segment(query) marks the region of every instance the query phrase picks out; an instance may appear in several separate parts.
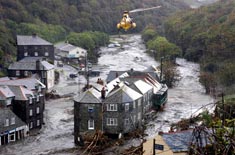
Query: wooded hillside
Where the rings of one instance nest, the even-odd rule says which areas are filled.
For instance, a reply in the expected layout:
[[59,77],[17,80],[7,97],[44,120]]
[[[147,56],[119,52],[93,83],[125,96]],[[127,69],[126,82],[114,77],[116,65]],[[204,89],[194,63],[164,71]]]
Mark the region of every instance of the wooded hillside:
[[200,62],[202,67],[206,72],[202,76],[201,81],[208,87],[214,87],[219,84],[226,86],[234,86],[235,80],[235,72],[234,74],[235,66],[235,10],[235,0],[228,0],[226,1],[220,1],[214,4],[207,7],[203,7],[186,12],[182,12],[171,17],[166,20],[165,27],[165,32],[166,36],[170,41],[175,43],[182,48],[184,57],[190,60],[196,61]]

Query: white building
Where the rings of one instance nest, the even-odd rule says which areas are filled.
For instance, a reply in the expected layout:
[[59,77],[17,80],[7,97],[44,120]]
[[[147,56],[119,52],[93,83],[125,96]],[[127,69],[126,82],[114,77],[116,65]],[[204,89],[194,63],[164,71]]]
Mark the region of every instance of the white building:
[[87,51],[85,49],[72,45],[68,43],[59,43],[55,45],[55,55],[56,55],[62,58],[63,59],[75,59],[84,58],[86,55]]

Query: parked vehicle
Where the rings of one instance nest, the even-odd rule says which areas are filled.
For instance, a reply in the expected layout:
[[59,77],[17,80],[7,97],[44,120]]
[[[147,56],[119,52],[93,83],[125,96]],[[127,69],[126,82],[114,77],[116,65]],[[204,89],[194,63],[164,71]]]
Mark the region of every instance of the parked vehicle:
[[71,77],[72,79],[77,77],[77,74],[70,73],[72,74],[69,75],[70,79]]
[[58,61],[57,64],[58,67],[63,67],[63,62],[62,61]]

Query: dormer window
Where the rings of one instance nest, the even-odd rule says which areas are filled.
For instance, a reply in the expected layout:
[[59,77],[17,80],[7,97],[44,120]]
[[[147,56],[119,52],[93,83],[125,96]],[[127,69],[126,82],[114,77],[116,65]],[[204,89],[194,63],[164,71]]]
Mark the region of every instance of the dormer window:
[[9,119],[6,119],[5,122],[4,126],[6,127],[9,126]]
[[11,125],[14,125],[15,123],[15,117],[12,117],[11,120]]

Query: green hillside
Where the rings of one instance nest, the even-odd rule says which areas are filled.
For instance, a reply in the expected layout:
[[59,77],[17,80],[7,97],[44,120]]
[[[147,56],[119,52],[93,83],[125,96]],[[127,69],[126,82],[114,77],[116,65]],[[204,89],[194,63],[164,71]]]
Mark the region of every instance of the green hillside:
[[212,5],[206,7],[202,7],[198,9],[193,9],[187,12],[182,12],[171,17],[166,20],[165,25],[165,32],[166,36],[170,41],[175,43],[182,48],[184,57],[190,60],[196,61],[200,62],[202,67],[206,72],[202,76],[201,81],[206,85],[210,85],[211,87],[215,87],[219,85],[234,87],[235,79],[235,39],[235,0],[228,0],[226,1],[220,1]]

